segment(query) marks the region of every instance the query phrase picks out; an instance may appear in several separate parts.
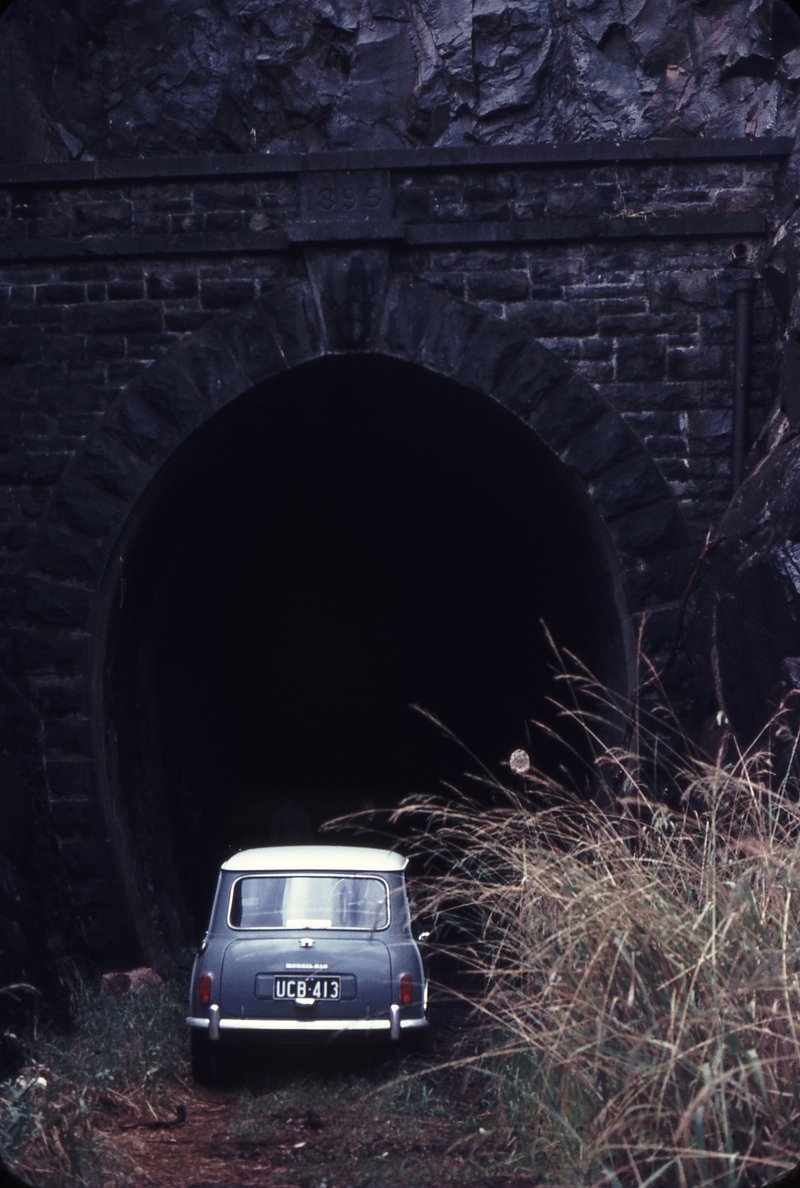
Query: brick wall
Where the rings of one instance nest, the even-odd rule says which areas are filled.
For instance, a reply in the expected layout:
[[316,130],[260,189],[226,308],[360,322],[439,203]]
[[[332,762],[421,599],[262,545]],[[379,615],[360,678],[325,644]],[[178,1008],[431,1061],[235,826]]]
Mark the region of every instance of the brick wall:
[[[306,272],[300,249],[222,253],[219,235],[279,231],[298,216],[298,184],[294,176],[247,180],[48,187],[13,186],[0,193],[0,242],[6,254],[88,242],[101,240],[101,259],[0,260],[0,576],[3,582],[0,610],[8,611],[15,568],[53,483],[93,422],[123,387],[175,343],[218,313],[250,300],[280,280]],[[739,233],[669,237],[665,235],[593,241],[590,226],[580,238],[490,247],[477,243],[393,246],[391,266],[529,328],[606,396],[625,416],[657,460],[699,538],[730,498],[729,459],[734,330],[731,295],[733,245],[744,241],[756,266],[764,237]],[[449,232],[455,227],[533,220],[630,220],[666,215],[682,227],[698,215],[717,219],[738,212],[767,211],[774,184],[775,162],[692,163],[555,169],[396,171],[392,179],[392,216],[410,226]],[[755,302],[752,435],[757,432],[775,392],[778,327],[769,292],[760,284]]]
[[[747,265],[757,271],[779,158],[752,161],[546,165],[386,169],[389,206],[380,225],[359,229],[352,237],[389,246],[389,273],[419,279],[532,333],[596,388],[634,429],[663,473],[698,542],[729,501],[734,334],[733,247],[747,245]],[[304,222],[301,172],[242,179],[204,178],[10,183],[0,190],[0,628],[7,639],[28,546],[62,471],[114,398],[158,359],[204,323],[271,291],[279,282],[309,277],[307,251],[342,241],[337,227]],[[92,724],[86,716],[88,674],[81,677],[91,641],[86,629],[50,629],[46,615],[39,630],[16,637],[16,661],[47,725],[44,741],[53,818],[77,909],[96,912],[112,878],[106,839],[86,840],[96,829],[97,806],[67,782],[93,764]],[[775,395],[780,326],[764,283],[756,290],[751,437],[757,432]],[[665,607],[662,649],[671,644],[675,616]],[[40,558],[48,548],[46,534],[36,544]],[[77,804],[89,815],[86,821],[73,819]]]

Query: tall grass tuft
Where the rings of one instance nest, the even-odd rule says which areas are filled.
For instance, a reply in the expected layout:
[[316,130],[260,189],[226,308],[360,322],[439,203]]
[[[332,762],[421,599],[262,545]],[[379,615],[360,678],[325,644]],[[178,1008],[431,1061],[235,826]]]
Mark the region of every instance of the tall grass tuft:
[[159,989],[118,994],[89,988],[76,969],[66,964],[63,973],[69,985],[73,1029],[68,1034],[39,1026],[20,1038],[28,1065],[15,1076],[0,1084],[0,1161],[25,1181],[41,1188],[97,1188],[110,1183],[128,1185],[135,1170],[129,1157],[120,1151],[116,1131],[117,1123],[157,1117],[175,1090],[185,1089],[188,1079],[185,1029],[183,1025],[185,985],[174,983]]
[[618,702],[581,670],[564,677],[571,693],[561,711],[585,730],[593,754],[591,783],[568,787],[532,767],[500,783],[486,777],[473,797],[458,791],[407,798],[391,818],[410,834],[422,875],[418,911],[435,919],[439,943],[469,975],[458,992],[475,1008],[469,1041],[481,1040],[473,1065],[493,1084],[499,1125],[513,1132],[519,1159],[559,1184],[633,1186],[758,1185],[775,1178],[800,1161],[800,808],[793,776],[777,777],[773,743],[793,748],[780,715],[755,747],[743,754],[731,740],[713,762],[681,735],[664,704],[621,712]]

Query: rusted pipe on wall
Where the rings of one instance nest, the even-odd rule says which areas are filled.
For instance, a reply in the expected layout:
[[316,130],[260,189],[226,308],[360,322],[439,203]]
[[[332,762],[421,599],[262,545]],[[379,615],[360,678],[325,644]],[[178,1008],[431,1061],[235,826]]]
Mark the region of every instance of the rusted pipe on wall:
[[750,380],[751,374],[753,303],[756,284],[755,279],[749,272],[736,277],[733,282],[736,320],[735,337],[735,358],[731,466],[733,495],[741,484],[748,442],[750,411]]

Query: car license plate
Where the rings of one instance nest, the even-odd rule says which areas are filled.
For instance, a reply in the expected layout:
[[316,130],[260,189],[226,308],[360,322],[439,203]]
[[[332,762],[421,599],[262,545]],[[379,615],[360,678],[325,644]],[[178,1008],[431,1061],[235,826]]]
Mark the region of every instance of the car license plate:
[[340,996],[340,979],[336,977],[308,977],[304,978],[286,977],[276,977],[274,983],[274,999],[285,999],[308,998],[322,1000],[338,1000]]

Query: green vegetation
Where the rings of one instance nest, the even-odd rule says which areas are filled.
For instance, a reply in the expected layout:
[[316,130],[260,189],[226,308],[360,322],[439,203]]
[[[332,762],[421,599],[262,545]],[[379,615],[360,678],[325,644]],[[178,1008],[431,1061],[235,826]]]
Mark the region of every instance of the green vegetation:
[[[780,714],[746,755],[728,738],[714,764],[681,735],[663,704],[647,714],[637,706],[615,737],[608,724],[620,721],[617,704],[584,673],[567,677],[571,705],[561,711],[584,728],[594,749],[594,802],[532,770],[510,777],[516,789],[487,780],[476,800],[458,794],[408,799],[393,816],[413,832],[415,848],[429,870],[421,912],[438,920],[437,932],[473,979],[482,1052],[476,1066],[491,1083],[496,1110],[524,1162],[559,1184],[637,1185],[764,1184],[800,1161],[800,982],[800,812],[794,775],[778,776],[776,753],[791,773],[796,747]],[[670,790],[674,810],[653,798]]]
[[[800,1160],[800,813],[793,739],[781,714],[746,755],[723,737],[717,763],[692,748],[663,706],[625,713],[584,673],[565,677],[572,701],[562,712],[585,730],[593,748],[590,779],[577,791],[517,762],[505,786],[486,776],[472,797],[459,792],[408,798],[391,816],[417,857],[416,912],[434,923],[438,959],[451,973],[446,993],[461,998],[470,1015],[432,1054],[367,1065],[317,1067],[310,1052],[273,1061],[256,1081],[201,1099],[213,1122],[206,1156],[248,1158],[262,1180],[327,1165],[344,1185],[377,1175],[381,1184],[421,1184],[434,1167],[441,1182],[484,1182],[488,1174],[537,1172],[559,1188],[720,1185],[747,1188],[773,1180]],[[40,1029],[27,1038],[28,1069],[0,1087],[0,1154],[41,1188],[145,1182],[120,1134],[147,1118],[165,1117],[194,1092],[187,1068],[182,985],[120,995],[88,991],[76,975],[72,980],[75,1032],[65,1037]],[[315,1127],[314,1110],[325,1113],[325,1126]]]
[[88,988],[74,968],[64,971],[69,982],[74,1029],[68,1034],[38,1027],[21,1038],[27,1058],[26,1067],[13,1079],[0,1083],[0,1160],[38,1188],[60,1188],[64,1185],[103,1185],[129,1170],[112,1133],[96,1122],[104,1113],[155,1116],[151,1108],[173,1087],[185,1085],[189,1075],[184,1025],[186,986],[170,984],[162,994],[146,990],[122,995]]

